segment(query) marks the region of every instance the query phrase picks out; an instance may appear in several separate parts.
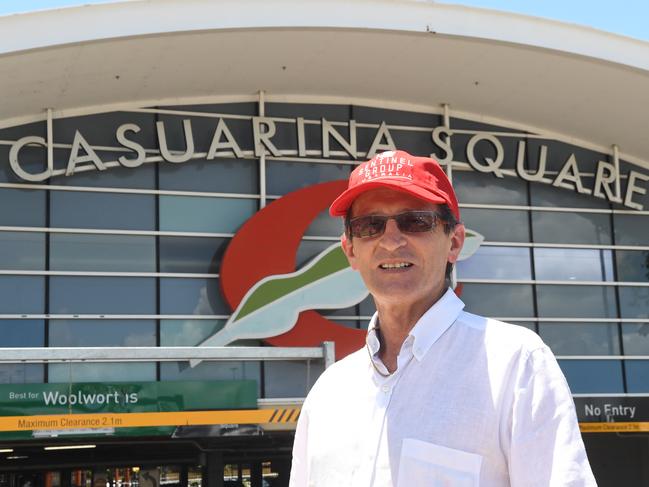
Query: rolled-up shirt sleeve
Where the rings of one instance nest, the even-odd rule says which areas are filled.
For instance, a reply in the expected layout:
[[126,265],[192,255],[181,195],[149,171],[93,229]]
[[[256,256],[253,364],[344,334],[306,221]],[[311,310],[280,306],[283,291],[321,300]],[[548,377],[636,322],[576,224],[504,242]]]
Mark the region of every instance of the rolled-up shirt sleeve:
[[511,408],[506,430],[510,480],[512,487],[567,487],[596,486],[579,429],[574,403],[566,380],[552,352],[545,346],[530,352],[521,359],[514,383]]

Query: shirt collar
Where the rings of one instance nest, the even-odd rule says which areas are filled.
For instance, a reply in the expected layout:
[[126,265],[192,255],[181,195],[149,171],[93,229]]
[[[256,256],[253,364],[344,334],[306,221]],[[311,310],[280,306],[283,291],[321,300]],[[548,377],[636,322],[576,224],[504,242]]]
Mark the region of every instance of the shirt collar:
[[414,337],[413,350],[413,354],[418,361],[421,361],[431,347],[450,326],[455,322],[465,305],[457,296],[450,287],[446,292],[417,322],[411,331],[409,335]]
[[366,343],[369,350],[372,356],[375,356],[378,352],[380,348],[380,343],[379,339],[377,335],[376,325],[378,320],[378,314],[379,313],[375,312],[370,321],[368,328],[368,332],[366,338]]
[[[443,296],[425,312],[417,322],[409,334],[413,341],[412,353],[418,361],[421,361],[431,347],[439,338],[456,320],[465,305],[456,295],[450,287]],[[380,344],[376,330],[376,326],[378,319],[378,314],[375,312],[368,326],[368,333],[366,339],[367,346],[372,356],[376,355],[380,348]]]

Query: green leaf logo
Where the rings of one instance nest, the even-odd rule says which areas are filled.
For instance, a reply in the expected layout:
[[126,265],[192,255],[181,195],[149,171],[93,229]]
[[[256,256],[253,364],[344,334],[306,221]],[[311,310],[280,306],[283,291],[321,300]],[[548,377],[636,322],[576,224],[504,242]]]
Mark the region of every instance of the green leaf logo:
[[[313,309],[335,309],[353,306],[367,297],[368,292],[359,274],[351,269],[339,243],[335,243],[319,254],[303,268],[293,273],[266,277],[254,285],[246,294],[223,328],[215,334],[204,341],[198,346],[223,346],[240,339],[253,338],[257,339],[275,336],[289,331],[295,324],[301,311]],[[193,367],[201,361],[196,360],[189,363]]]

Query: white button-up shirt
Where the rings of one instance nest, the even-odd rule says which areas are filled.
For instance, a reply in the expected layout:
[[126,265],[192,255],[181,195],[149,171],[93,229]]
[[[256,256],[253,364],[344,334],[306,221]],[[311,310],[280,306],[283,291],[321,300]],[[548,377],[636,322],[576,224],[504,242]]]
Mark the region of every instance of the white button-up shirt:
[[322,374],[306,398],[297,424],[290,487],[388,487],[446,486],[450,487],[561,486],[595,486],[579,430],[573,402],[567,383],[552,353],[536,334],[524,328],[476,316],[462,311],[465,304],[450,290],[421,317],[403,344],[397,359],[397,370],[390,375],[378,357],[379,341],[373,329],[377,316],[370,323],[367,346],[333,365]]

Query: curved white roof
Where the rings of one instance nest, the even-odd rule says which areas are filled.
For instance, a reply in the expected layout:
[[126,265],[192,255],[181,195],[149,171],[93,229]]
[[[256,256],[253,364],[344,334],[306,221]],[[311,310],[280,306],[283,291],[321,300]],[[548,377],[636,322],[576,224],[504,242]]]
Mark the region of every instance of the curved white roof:
[[120,105],[142,106],[214,99],[251,97],[262,89],[268,98],[365,103],[438,111],[441,103],[449,103],[452,112],[534,129],[604,146],[618,144],[624,156],[637,161],[649,161],[649,109],[649,43],[574,25],[520,15],[415,0],[218,0],[136,0],[0,17],[0,124],[6,126],[42,117],[44,107],[52,107],[57,115],[107,110]]

